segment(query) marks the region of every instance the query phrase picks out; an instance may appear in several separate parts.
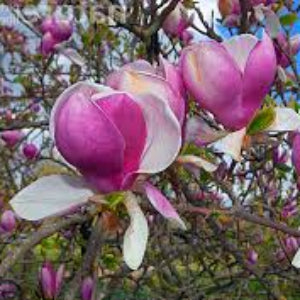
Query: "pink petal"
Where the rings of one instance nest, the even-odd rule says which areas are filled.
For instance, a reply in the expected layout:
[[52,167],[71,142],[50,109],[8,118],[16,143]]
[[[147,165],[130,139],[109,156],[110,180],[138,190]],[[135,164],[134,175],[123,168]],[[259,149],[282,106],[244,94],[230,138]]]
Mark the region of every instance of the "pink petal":
[[113,72],[107,77],[106,82],[107,85],[115,89],[119,90],[122,80],[123,75],[123,71],[130,70],[141,72],[145,72],[147,73],[154,74],[157,72],[156,71],[150,63],[144,60],[140,59],[133,62],[127,64],[118,70]]
[[245,34],[241,35],[235,36],[227,40],[222,43],[235,61],[239,67],[242,73],[244,73],[245,68],[250,54],[253,49],[258,42],[258,40],[254,35],[248,34]]
[[147,181],[144,185],[145,190],[147,197],[155,209],[163,216],[171,221],[175,222],[178,226],[184,230],[186,230],[186,226],[185,225],[174,208],[167,199],[158,189],[148,182]]
[[144,150],[139,168],[138,173],[156,173],[164,170],[174,161],[180,150],[182,141],[181,134],[181,128],[179,123],[169,106],[160,98],[151,96],[139,97],[136,100],[143,110],[147,128],[147,136],[146,145]]
[[50,121],[49,128],[51,137],[54,139],[55,133],[55,116],[57,115],[57,111],[61,108],[60,107],[64,105],[66,101],[68,101],[69,97],[78,91],[83,90],[88,90],[90,94],[92,94],[96,92],[99,93],[108,93],[112,91],[114,91],[113,90],[106,86],[104,86],[90,82],[86,81],[82,81],[75,84],[67,88],[57,99],[51,111]]
[[[185,98],[186,94],[183,82],[181,73],[179,68],[175,66],[161,56],[159,58],[159,62],[158,75],[162,75],[169,83],[173,89],[175,93],[178,93],[183,98]],[[184,103],[185,100],[179,100]]]
[[93,99],[110,120],[117,127],[123,138],[125,143],[124,160],[124,173],[132,172],[138,169],[140,159],[144,149],[146,141],[147,131],[145,122],[143,112],[139,105],[134,101],[125,93],[119,93],[99,98],[97,101],[94,96]]
[[215,42],[200,42],[199,44],[188,47],[184,50],[181,59],[181,64],[183,77],[186,87],[201,107],[213,113],[216,119],[226,127],[233,129],[237,127],[235,123],[235,118],[233,118],[233,112],[239,111],[242,104],[242,74],[234,60],[226,50],[225,47]]
[[243,104],[245,108],[245,114],[246,118],[250,121],[252,117],[255,112],[260,106],[263,100],[267,94],[274,80],[277,69],[276,55],[272,41],[268,35],[264,32],[263,39],[255,47],[251,53],[248,60],[245,70],[243,82],[243,99],[244,97]]
[[72,92],[67,94],[67,98],[55,112],[55,142],[58,150],[68,162],[78,168],[84,174],[96,173],[102,176],[110,176],[122,171],[123,165],[125,143],[121,134],[114,124],[98,106],[90,100],[91,94],[93,91],[89,85],[77,85],[78,89],[73,89]]
[[129,71],[125,71],[123,74],[122,81],[120,82],[119,89],[130,93],[137,96],[152,96],[158,97],[168,105],[170,106],[173,111],[180,122],[184,119],[185,111],[185,103],[182,97],[174,91],[169,83],[164,79],[162,77],[147,73]]

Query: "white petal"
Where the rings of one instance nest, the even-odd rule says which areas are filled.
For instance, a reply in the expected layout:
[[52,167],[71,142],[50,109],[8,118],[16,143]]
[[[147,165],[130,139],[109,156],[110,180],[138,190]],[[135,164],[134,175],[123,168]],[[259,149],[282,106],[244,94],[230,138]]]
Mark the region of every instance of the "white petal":
[[217,151],[230,155],[234,160],[239,161],[241,160],[241,152],[244,138],[246,134],[246,128],[244,128],[240,130],[229,134],[225,137],[218,141],[212,144],[212,145]]
[[300,268],[300,249],[298,249],[291,263],[295,268]]
[[292,131],[299,130],[300,128],[300,115],[290,108],[275,108],[276,117],[272,125],[266,129],[264,130],[267,131],[280,131],[278,132],[287,131]]
[[260,4],[258,5],[254,7],[253,6],[254,12],[254,13],[256,20],[260,21],[258,22],[263,22],[264,18],[265,18],[264,13],[264,5],[262,4]]
[[264,12],[266,20],[266,30],[272,39],[277,37],[279,32],[280,32],[281,26],[279,18],[277,14],[270,8],[266,7],[264,10]]
[[123,249],[123,254],[125,263],[133,270],[137,270],[141,264],[143,259],[146,248],[149,232],[147,221],[141,209],[138,204],[136,197],[132,192],[128,192],[124,202],[129,214],[131,221],[130,225],[126,231],[124,236]]
[[251,52],[259,41],[254,35],[248,34],[245,34],[241,35],[235,36],[227,40],[222,43],[235,61],[239,67],[242,73],[244,72],[248,59],[249,56]]
[[144,185],[145,190],[147,197],[155,209],[163,216],[168,219],[181,229],[186,230],[186,227],[184,223],[174,208],[168,200],[158,189],[148,182],[147,181]]
[[182,155],[184,156],[179,156],[177,160],[179,163],[186,164],[191,164],[200,168],[202,168],[208,172],[214,172],[217,170],[218,166],[218,165],[212,163],[206,160],[194,155]]
[[152,96],[142,96],[135,99],[139,104],[143,111],[147,127],[147,139],[145,149],[141,161],[138,173],[157,173],[164,170],[174,161],[180,150],[182,141],[181,132],[181,127],[177,119],[168,104],[159,98]]
[[288,79],[287,75],[284,69],[280,66],[277,67],[277,72],[278,76],[281,81],[281,82],[286,83]]
[[93,195],[93,193],[87,186],[81,177],[76,177],[65,175],[51,175],[49,176],[43,177],[34,182],[16,194],[10,202],[10,204],[14,210],[21,218],[33,221],[65,212],[79,205],[87,202],[89,197]]

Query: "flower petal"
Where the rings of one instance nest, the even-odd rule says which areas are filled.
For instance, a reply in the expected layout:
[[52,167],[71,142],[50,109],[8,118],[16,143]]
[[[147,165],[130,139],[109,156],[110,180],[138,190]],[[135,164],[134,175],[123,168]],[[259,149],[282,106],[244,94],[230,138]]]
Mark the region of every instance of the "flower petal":
[[174,161],[180,150],[182,141],[181,134],[181,126],[169,106],[169,105],[159,98],[151,96],[139,97],[136,100],[143,110],[147,128],[147,139],[146,144],[138,172],[139,173],[157,173],[164,170]]
[[243,34],[241,35],[235,36],[227,40],[222,43],[235,61],[239,67],[243,74],[250,54],[258,42],[258,40],[254,35],[248,34]]
[[60,107],[64,105],[64,104],[69,98],[69,97],[77,91],[81,89],[87,89],[93,91],[97,91],[98,93],[103,92],[107,92],[112,91],[112,89],[106,86],[101,85],[86,81],[81,81],[67,88],[57,99],[51,111],[50,122],[49,127],[50,131],[50,135],[54,141],[55,131],[55,118],[57,111]]
[[207,122],[201,118],[197,117],[192,117],[187,120],[185,128],[185,138],[186,142],[191,142],[198,146],[205,146],[222,138],[228,134],[228,132],[224,131],[218,131],[213,128],[209,126]]
[[178,157],[177,161],[182,164],[190,164],[197,167],[202,168],[206,171],[209,172],[214,172],[218,169],[218,165],[212,163],[207,160],[203,159],[200,157],[193,155],[184,155]]
[[124,203],[128,211],[131,221],[130,225],[126,231],[124,237],[123,248],[123,252],[124,260],[128,267],[134,270],[138,269],[142,262],[146,248],[149,232],[147,221],[137,201],[136,197],[132,192],[128,192],[126,197]]
[[186,227],[184,223],[174,208],[168,200],[158,189],[148,182],[144,183],[144,187],[147,197],[153,206],[160,214],[174,223],[180,228],[186,231]]
[[93,100],[113,123],[117,127],[125,142],[124,161],[124,172],[129,172],[137,170],[139,165],[140,159],[145,146],[147,131],[143,112],[140,106],[126,93],[117,92],[103,97],[100,93],[98,99],[94,94]]
[[291,263],[295,268],[300,268],[300,249],[298,249]]
[[242,128],[241,130],[228,134],[227,136],[216,142],[211,145],[218,151],[231,156],[234,160],[239,161],[241,160],[241,152],[244,139],[244,138],[246,134],[246,128]]
[[264,32],[262,40],[258,43],[250,54],[245,70],[244,74],[243,83],[243,100],[244,114],[246,118],[248,123],[254,115],[255,111],[259,109],[265,97],[269,91],[275,77],[277,69],[277,65],[276,56],[272,40],[271,41],[270,37]]
[[39,179],[17,193],[10,202],[10,204],[19,216],[24,219],[35,221],[57,214],[65,212],[75,206],[86,203],[89,197],[93,195],[93,193],[87,186],[83,179],[79,177],[74,177],[66,175],[50,175]]
[[185,95],[185,90],[183,82],[181,73],[179,68],[171,63],[160,55],[159,58],[159,65],[157,69],[158,71],[158,75],[160,75],[168,81],[175,92],[180,94],[183,98]]
[[[201,107],[213,113],[216,119],[226,127],[234,130],[240,129],[239,118],[236,112],[241,111],[242,99],[242,73],[232,57],[226,50],[224,46],[215,42],[209,42],[205,41],[195,45],[185,48],[181,57],[182,74],[186,87]],[[235,112],[234,119],[232,112]]]
[[287,131],[292,131],[299,130],[300,128],[300,115],[290,108],[280,108],[276,107],[275,110],[276,116],[274,121],[272,125],[266,129],[264,130],[267,131],[280,131],[278,132]]
[[142,72],[136,72],[127,70],[123,72],[122,76],[122,80],[119,82],[118,89],[125,91],[135,96],[153,96],[158,97],[169,105],[180,122],[184,119],[185,111],[185,102],[179,93],[177,94],[173,89],[169,83],[163,78],[159,76],[148,73]]

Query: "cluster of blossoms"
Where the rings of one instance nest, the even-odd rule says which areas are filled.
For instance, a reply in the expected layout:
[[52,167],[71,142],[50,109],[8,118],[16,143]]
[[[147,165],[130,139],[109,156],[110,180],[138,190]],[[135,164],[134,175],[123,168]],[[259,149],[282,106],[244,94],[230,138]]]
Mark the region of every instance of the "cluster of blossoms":
[[[238,160],[247,128],[260,108],[275,78],[277,67],[277,60],[273,42],[266,32],[260,41],[255,35],[245,34],[234,37],[221,43],[214,41],[204,41],[192,44],[183,49],[178,65],[174,65],[161,57],[159,65],[154,66],[141,59],[127,65],[107,76],[105,86],[87,81],[76,83],[63,92],[56,101],[51,113],[50,122],[50,133],[57,149],[65,160],[77,170],[80,176],[54,175],[41,178],[18,193],[10,202],[17,214],[26,220],[39,220],[50,216],[62,214],[76,206],[82,205],[100,198],[102,205],[106,200],[106,195],[117,192],[122,192],[124,204],[131,219],[131,223],[125,234],[123,248],[124,260],[131,269],[137,269],[141,264],[145,250],[149,232],[147,220],[138,204],[136,195],[145,195],[156,210],[183,230],[187,227],[169,201],[151,182],[150,175],[165,171],[173,162],[196,165],[213,172],[219,168],[209,162],[194,156],[178,156],[184,143],[190,137],[185,128],[192,128],[194,140],[203,145],[210,144],[212,140],[203,137],[213,135],[223,152]],[[69,38],[72,32],[71,23],[50,18],[43,22],[43,53],[47,54],[53,50],[55,44]],[[291,131],[299,128],[300,118],[291,108],[276,108],[275,119],[265,131]],[[221,135],[212,134],[213,130],[203,126],[203,121],[187,119],[187,98],[192,98],[200,108],[209,112],[220,126]],[[181,3],[169,16],[176,25],[171,33],[168,18],[164,24],[165,31],[182,37],[189,23],[183,14]],[[254,264],[258,258],[254,251],[250,251],[248,257],[249,263]],[[13,146],[18,139],[1,136],[9,144]],[[56,278],[57,274],[53,272],[46,265],[45,272]],[[51,279],[53,287],[57,280]],[[26,152],[32,153],[28,146]]]
[[[219,0],[218,3],[219,9],[222,16],[224,20],[224,25],[231,27],[235,27],[236,26],[240,23],[242,10],[241,11],[240,1],[238,0]],[[266,7],[276,2],[276,0],[251,0],[247,2],[248,7],[247,8],[248,11],[251,7],[252,10],[258,7]]]
[[9,130],[1,133],[0,136],[1,140],[4,142],[7,147],[12,148],[16,147],[18,144],[22,144],[22,154],[26,159],[31,160],[37,159],[39,155],[39,149],[37,145],[33,143],[26,142],[22,143],[23,139],[25,138],[25,134],[21,131],[17,130]]
[[[65,272],[65,268],[63,264],[61,264],[56,271],[54,267],[49,261],[45,261],[42,266],[39,273],[39,280],[40,292],[43,300],[52,300],[57,299],[62,289],[64,281]],[[87,277],[82,280],[80,292],[82,300],[89,300],[93,299],[93,293],[95,286],[95,281],[91,277]],[[1,287],[0,290],[1,292]]]
[[47,18],[43,21],[41,26],[41,30],[43,34],[41,45],[41,50],[42,54],[46,56],[52,53],[55,49],[57,45],[63,42],[68,40],[71,36],[73,32],[73,29],[72,22],[68,20],[63,20],[53,16]]

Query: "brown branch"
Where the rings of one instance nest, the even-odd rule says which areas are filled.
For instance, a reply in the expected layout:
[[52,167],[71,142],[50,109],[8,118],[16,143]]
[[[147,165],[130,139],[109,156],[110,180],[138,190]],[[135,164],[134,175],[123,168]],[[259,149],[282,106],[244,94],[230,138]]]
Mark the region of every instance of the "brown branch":
[[0,126],[0,133],[1,131],[12,130],[16,130],[26,128],[38,128],[45,127],[49,125],[49,122],[47,121],[41,121],[39,122],[23,122],[15,123],[3,126]]
[[239,0],[240,5],[241,9],[241,20],[240,33],[246,33],[248,30],[248,18],[249,4],[248,0]]
[[148,37],[149,37],[156,33],[161,27],[165,20],[168,16],[176,7],[180,1],[181,0],[172,0],[170,4],[164,9],[158,17],[153,20],[151,25],[150,26],[145,32],[145,36]]
[[84,277],[92,273],[94,264],[99,254],[104,238],[104,232],[102,226],[102,222],[100,218],[99,218],[94,227],[91,235],[89,239],[87,249],[85,254],[83,258],[82,264],[69,286],[65,294],[65,300],[71,300],[75,299],[76,294]]
[[48,223],[44,225],[36,232],[32,235],[12,253],[7,254],[7,255],[2,261],[0,265],[0,276],[5,276],[9,269],[29,251],[43,239],[48,237],[52,235],[58,231],[68,227],[75,224],[82,224],[90,218],[90,215],[75,214],[67,218],[64,218],[60,220],[50,224]]
[[233,215],[237,218],[239,218],[249,222],[253,223],[267,227],[280,231],[292,236],[296,237],[300,237],[300,231],[296,229],[292,228],[289,227],[282,223],[278,223],[266,218],[256,215],[249,213],[243,209],[238,209],[234,211],[233,210]]

